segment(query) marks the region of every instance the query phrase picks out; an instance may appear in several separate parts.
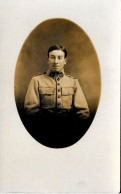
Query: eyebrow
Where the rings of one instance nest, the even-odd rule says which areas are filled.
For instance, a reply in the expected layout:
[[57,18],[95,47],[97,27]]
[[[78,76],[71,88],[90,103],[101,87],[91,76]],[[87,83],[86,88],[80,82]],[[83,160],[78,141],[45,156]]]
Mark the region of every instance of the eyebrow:
[[[58,57],[63,57],[63,55],[58,55]],[[49,55],[52,56],[56,56],[54,55]]]

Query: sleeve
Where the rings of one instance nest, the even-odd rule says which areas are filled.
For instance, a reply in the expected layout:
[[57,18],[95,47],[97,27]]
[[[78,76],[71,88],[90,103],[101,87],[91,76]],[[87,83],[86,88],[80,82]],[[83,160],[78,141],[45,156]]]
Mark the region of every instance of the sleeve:
[[83,92],[79,83],[77,79],[76,80],[76,87],[74,97],[74,106],[75,112],[78,117],[79,118],[83,120],[88,119],[90,115],[88,105]]
[[24,106],[26,114],[28,115],[32,115],[38,113],[40,109],[40,102],[39,93],[39,89],[38,82],[34,76],[30,82],[25,98]]

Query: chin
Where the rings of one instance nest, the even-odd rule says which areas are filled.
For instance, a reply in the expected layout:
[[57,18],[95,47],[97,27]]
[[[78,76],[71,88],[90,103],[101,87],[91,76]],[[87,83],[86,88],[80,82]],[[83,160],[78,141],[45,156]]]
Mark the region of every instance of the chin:
[[53,71],[57,72],[61,70],[58,69],[54,69]]

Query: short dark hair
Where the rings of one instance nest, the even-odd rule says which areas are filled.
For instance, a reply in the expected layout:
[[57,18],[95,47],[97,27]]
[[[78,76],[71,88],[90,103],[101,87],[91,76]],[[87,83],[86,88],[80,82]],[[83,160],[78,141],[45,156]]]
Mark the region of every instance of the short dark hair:
[[65,54],[65,59],[67,56],[67,50],[63,47],[65,46],[57,45],[53,45],[55,46],[51,46],[48,50],[48,58],[49,56],[49,52],[50,52],[54,50],[60,50],[64,52]]

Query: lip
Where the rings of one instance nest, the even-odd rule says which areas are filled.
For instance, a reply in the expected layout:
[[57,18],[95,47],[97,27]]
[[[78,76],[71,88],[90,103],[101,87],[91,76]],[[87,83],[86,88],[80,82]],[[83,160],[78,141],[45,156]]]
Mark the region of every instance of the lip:
[[59,68],[59,66],[53,66],[53,68]]

